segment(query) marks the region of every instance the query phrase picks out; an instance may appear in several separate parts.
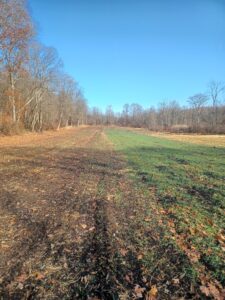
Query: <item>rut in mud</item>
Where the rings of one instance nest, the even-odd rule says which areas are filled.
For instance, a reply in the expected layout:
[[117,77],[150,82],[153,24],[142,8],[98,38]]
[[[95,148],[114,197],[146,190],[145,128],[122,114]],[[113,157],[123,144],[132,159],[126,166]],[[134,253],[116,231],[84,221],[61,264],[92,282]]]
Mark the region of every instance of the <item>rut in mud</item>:
[[80,259],[80,279],[78,283],[71,287],[71,289],[73,292],[72,296],[78,297],[82,297],[84,293],[92,297],[98,297],[101,299],[113,299],[118,298],[116,279],[114,273],[114,268],[113,251],[110,237],[108,231],[108,222],[106,212],[106,205],[105,200],[101,199],[95,201],[94,207],[94,225],[93,230],[87,238],[84,243],[84,247]]

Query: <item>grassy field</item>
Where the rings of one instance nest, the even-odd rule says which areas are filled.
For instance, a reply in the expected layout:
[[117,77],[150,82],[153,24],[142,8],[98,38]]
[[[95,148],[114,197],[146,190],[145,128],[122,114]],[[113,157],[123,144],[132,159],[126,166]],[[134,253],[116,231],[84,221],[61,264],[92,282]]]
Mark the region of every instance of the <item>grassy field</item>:
[[151,136],[159,137],[171,140],[182,142],[184,142],[206,146],[217,147],[221,147],[225,148],[225,135],[220,134],[216,135],[209,134],[205,135],[199,134],[186,134],[176,133],[156,132],[150,131],[145,129],[135,128],[136,129],[130,128],[125,128],[130,131],[135,132],[146,135]]
[[205,145],[213,147],[225,147],[225,135],[210,135],[190,134],[182,134],[164,133],[154,133],[155,136],[166,138],[172,140],[183,142],[186,142],[196,144]]
[[110,128],[88,127],[39,134],[32,134],[16,137],[0,138],[0,269],[0,299],[123,299],[167,300],[174,299],[223,299],[224,271],[224,197],[225,151],[223,147],[216,148],[179,142],[122,129]]
[[[153,199],[157,202],[158,212],[163,214],[162,222],[166,223],[168,227],[170,239],[174,241],[178,248],[187,255],[193,268],[189,276],[195,276],[204,282],[206,277],[210,277],[225,285],[224,252],[225,241],[224,228],[225,220],[224,216],[225,200],[225,149],[199,145],[193,145],[188,143],[171,141],[163,138],[143,135],[135,132],[115,129],[108,129],[107,134],[115,146],[125,157],[130,167],[130,175],[135,182],[139,182],[143,190],[149,189],[153,191],[154,195]],[[202,139],[200,136],[200,143]]]

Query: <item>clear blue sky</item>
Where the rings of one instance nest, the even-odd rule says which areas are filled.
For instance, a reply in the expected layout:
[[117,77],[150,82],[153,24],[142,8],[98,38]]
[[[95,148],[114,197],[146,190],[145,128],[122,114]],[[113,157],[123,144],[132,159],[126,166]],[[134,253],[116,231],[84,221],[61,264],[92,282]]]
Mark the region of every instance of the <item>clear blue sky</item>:
[[225,0],[94,0],[29,0],[33,16],[38,25],[39,37],[44,44],[55,47],[63,61],[65,70],[80,83],[90,106],[97,106],[104,110],[107,105],[111,104],[115,110],[120,110],[123,104],[136,102],[146,107],[154,105],[163,100],[177,99],[181,104],[185,104],[187,98],[195,93],[204,92],[207,84],[211,79],[225,81]]

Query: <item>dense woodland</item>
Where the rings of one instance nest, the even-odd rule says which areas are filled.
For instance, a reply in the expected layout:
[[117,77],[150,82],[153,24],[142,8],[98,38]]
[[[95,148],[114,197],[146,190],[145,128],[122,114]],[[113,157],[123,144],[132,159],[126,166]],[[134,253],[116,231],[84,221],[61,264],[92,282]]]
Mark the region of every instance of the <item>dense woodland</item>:
[[161,102],[157,108],[144,109],[138,104],[125,104],[121,113],[115,113],[110,105],[103,114],[98,108],[89,109],[79,84],[74,79],[63,71],[63,64],[57,53],[56,49],[41,44],[37,39],[35,27],[25,1],[21,0],[0,0],[0,131],[5,134],[15,133],[24,129],[34,131],[40,131],[48,129],[58,129],[65,126],[86,124],[93,125],[112,125],[142,127],[152,130],[163,130],[191,132],[206,132],[225,133],[225,86],[222,82],[214,81],[210,82],[205,93],[198,93],[188,98],[186,107],[181,107],[178,101]]

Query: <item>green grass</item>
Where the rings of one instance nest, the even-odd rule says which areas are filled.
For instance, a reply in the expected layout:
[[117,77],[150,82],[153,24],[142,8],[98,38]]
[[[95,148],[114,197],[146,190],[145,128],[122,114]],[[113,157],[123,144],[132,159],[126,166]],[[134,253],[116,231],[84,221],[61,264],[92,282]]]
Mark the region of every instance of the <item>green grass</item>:
[[224,215],[225,201],[225,148],[217,148],[213,147],[196,145],[169,140],[161,138],[148,136],[121,129],[107,129],[106,134],[115,146],[116,150],[121,152],[126,158],[131,170],[131,175],[137,183],[143,185],[143,189],[154,188],[159,204],[168,211],[168,216],[174,221],[176,232],[179,234],[187,237],[187,240],[201,255],[198,262],[205,265],[214,278],[225,284],[225,277],[223,261],[224,259],[224,245],[218,235],[221,235],[223,227],[225,223]]

